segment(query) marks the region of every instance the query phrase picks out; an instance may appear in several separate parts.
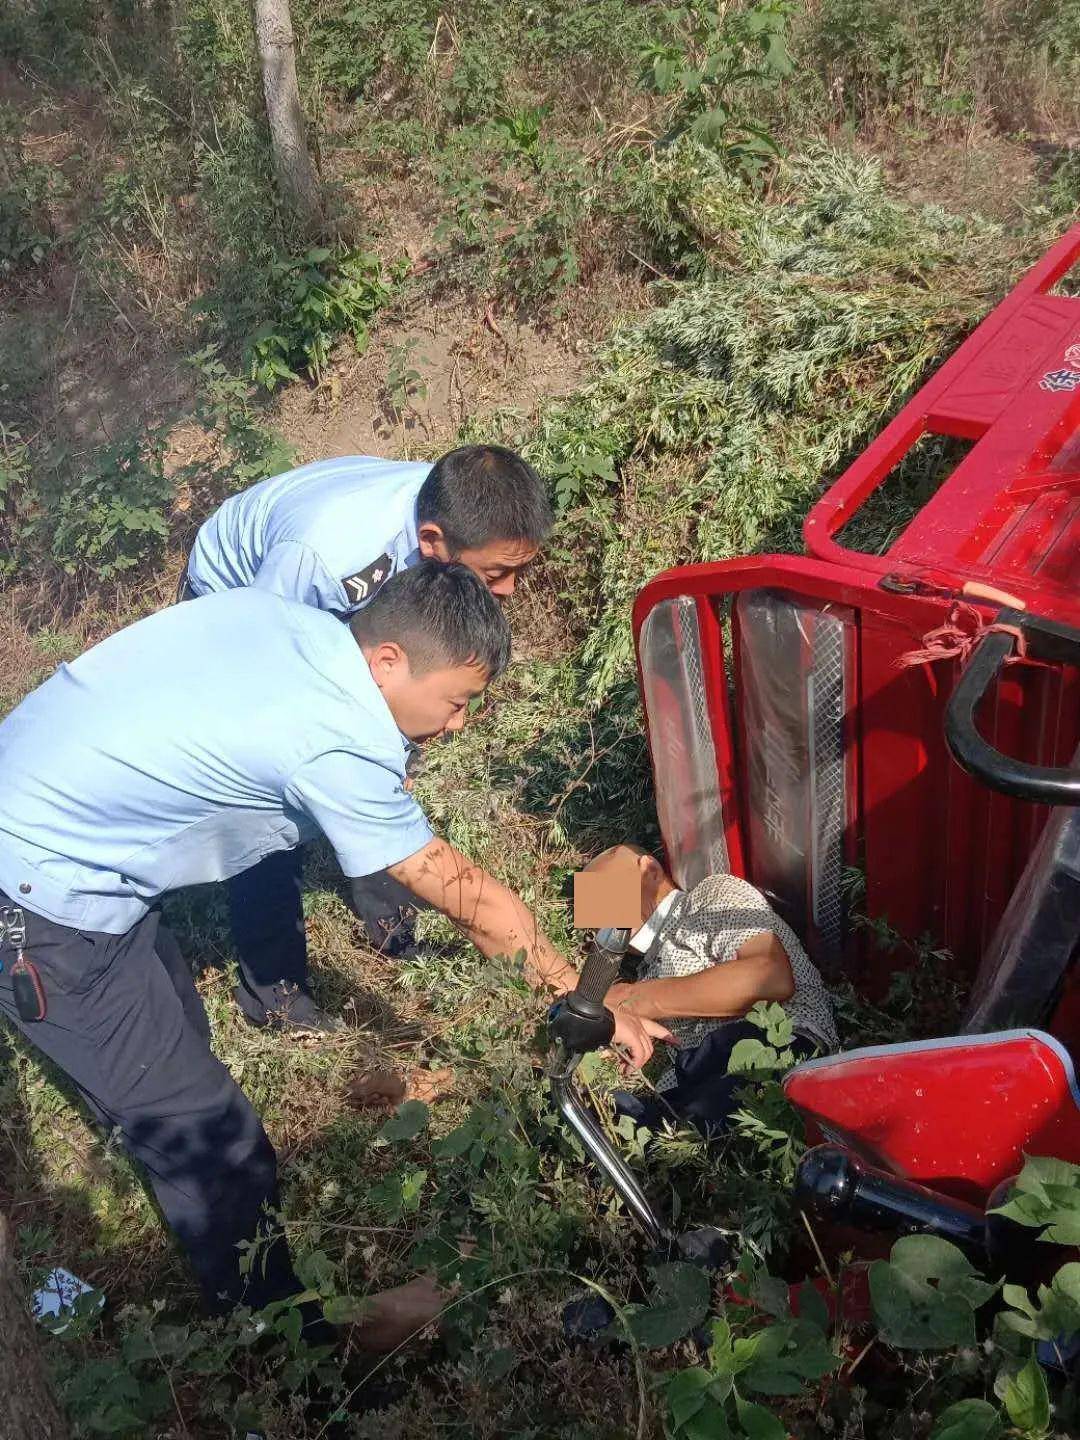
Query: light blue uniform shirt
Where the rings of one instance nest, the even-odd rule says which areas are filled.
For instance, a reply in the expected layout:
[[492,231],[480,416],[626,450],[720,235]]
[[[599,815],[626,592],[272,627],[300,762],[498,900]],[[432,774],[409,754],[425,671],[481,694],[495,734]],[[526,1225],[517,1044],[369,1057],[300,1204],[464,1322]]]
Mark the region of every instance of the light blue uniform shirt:
[[163,610],[111,636],[59,670],[0,723],[0,886],[14,902],[66,926],[123,934],[164,891],[233,876],[268,855],[325,832],[349,878],[372,873],[416,853],[433,837],[422,810],[404,788],[406,744],[349,628],[331,616],[256,589],[244,589]]
[[198,531],[188,565],[188,581],[197,596],[252,585],[330,612],[349,613],[359,608],[390,575],[419,561],[416,521],[416,496],[432,466],[364,457],[346,457],[313,463],[265,480],[226,500]]

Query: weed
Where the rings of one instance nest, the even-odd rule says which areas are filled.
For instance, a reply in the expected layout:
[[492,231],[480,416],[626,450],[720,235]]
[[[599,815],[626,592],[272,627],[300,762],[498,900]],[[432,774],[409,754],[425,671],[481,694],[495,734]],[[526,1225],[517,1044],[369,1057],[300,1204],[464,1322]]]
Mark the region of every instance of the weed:
[[1077,65],[1080,7],[1072,0],[1059,4],[1030,0],[1004,8],[983,0],[907,0],[898,5],[881,0],[824,0],[805,29],[807,48],[827,90],[848,114],[860,119],[902,110],[938,122],[971,117],[980,109],[992,111],[1004,125],[1029,122],[1043,106],[1052,109],[1068,99]]
[[23,528],[27,521],[27,507],[31,489],[31,454],[29,448],[23,441],[19,432],[0,423],[0,579],[8,579],[18,569],[18,548],[25,543]]
[[645,84],[668,100],[669,139],[685,132],[721,153],[729,165],[753,181],[777,152],[776,140],[748,108],[754,97],[778,84],[792,72],[793,64],[787,46],[787,29],[792,10],[789,0],[770,0],[744,8],[717,7],[700,0],[671,12],[676,38],[646,46],[642,53]]
[[415,79],[425,70],[431,50],[439,10],[430,3],[407,3],[403,0],[353,0],[334,8],[301,6],[294,13],[309,81],[321,84],[345,100],[361,99],[372,80],[389,66],[401,76]]
[[246,362],[252,381],[269,391],[283,380],[298,380],[297,369],[302,369],[311,381],[320,382],[334,342],[348,334],[359,353],[367,347],[371,320],[390,298],[402,272],[398,266],[385,273],[378,258],[366,252],[319,247],[295,258],[274,260],[269,270],[276,313],[264,321],[245,341]]
[[1046,190],[1046,204],[1053,215],[1067,218],[1080,212],[1080,146],[1073,146],[1067,149],[1055,160]]
[[62,191],[62,178],[49,166],[31,159],[25,150],[21,119],[11,107],[0,105],[0,279],[30,267],[40,266],[47,260],[57,242],[48,206]]
[[389,357],[386,381],[387,402],[395,418],[401,419],[414,399],[424,400],[429,390],[422,371],[416,367],[423,364],[423,359],[414,362],[414,352],[418,342],[414,338],[394,348]]
[[168,511],[174,488],[164,469],[165,434],[161,428],[137,432],[103,446],[90,457],[81,457],[72,465],[58,465],[39,490],[40,513],[22,527],[28,545],[42,549],[56,567],[68,575],[107,581],[115,579],[162,549],[169,532]]
[[[540,316],[632,249],[666,277],[652,309],[609,339],[583,389],[527,425],[516,417],[471,417],[469,433],[523,446],[554,484],[561,519],[541,574],[511,612],[530,649],[451,746],[434,746],[419,788],[433,825],[526,895],[566,954],[577,946],[557,885],[589,854],[618,839],[657,840],[628,625],[629,601],[644,578],[669,564],[796,544],[805,506],[994,300],[1070,211],[1075,186],[1066,159],[1043,207],[1008,230],[893,200],[877,163],[808,139],[818,116],[872,123],[904,110],[944,125],[1021,108],[1071,116],[1065,76],[1076,76],[1075,3],[989,6],[1006,30],[996,50],[967,0],[950,21],[940,0],[825,0],[819,5],[629,6],[621,0],[542,0],[521,9],[479,0],[437,6],[392,0],[293,0],[305,103],[328,130],[325,163],[409,186],[417,211],[443,221],[438,283],[515,300]],[[988,1283],[947,1253],[894,1249],[878,1279],[879,1306],[865,1359],[826,1279],[801,1287],[796,1318],[778,1265],[803,1274],[788,1191],[804,1138],[776,1080],[786,1045],[768,1016],[731,1133],[717,1157],[686,1132],[653,1138],[647,1162],[683,1210],[742,1236],[749,1253],[713,1290],[682,1268],[639,1279],[630,1225],[546,1107],[536,1004],[513,961],[479,959],[440,918],[422,916],[423,952],[398,969],[364,951],[323,858],[308,874],[307,924],[321,998],[351,1001],[362,1024],[316,1050],[241,1031],[231,1010],[224,904],[216,893],[169,898],[191,956],[220,956],[227,969],[202,976],[217,1049],[257,1104],[282,1157],[284,1216],[304,1280],[342,1320],[357,1314],[365,1293],[430,1265],[456,1292],[436,1364],[379,1371],[408,1390],[352,1425],[359,1436],[424,1440],[646,1436],[963,1436],[1076,1428],[1074,1385],[1032,1367],[1031,1346],[1074,1325],[1075,1279],[1066,1265],[1034,1295],[981,1296]],[[135,291],[148,252],[182,301],[205,293],[209,346],[193,357],[199,390],[190,416],[211,453],[171,471],[157,427],[86,456],[64,456],[36,432],[37,349],[20,317],[4,326],[0,494],[4,579],[73,569],[80,583],[135,575],[232,491],[290,463],[251,392],[309,370],[317,378],[336,339],[368,328],[396,282],[352,236],[314,260],[276,213],[245,0],[184,0],[154,41],[155,5],[15,0],[0,19],[0,42],[51,79],[77,70],[106,102],[111,155],[91,165],[74,257]],[[326,1429],[304,1394],[313,1363],[337,1387],[337,1366],[300,1350],[289,1310],[267,1316],[260,1348],[253,1317],[196,1322],[189,1281],[116,1144],[89,1139],[76,1109],[19,1042],[0,1057],[4,1145],[39,1212],[25,1253],[91,1268],[116,1300],[171,1289],[169,1309],[126,1310],[49,1340],[62,1393],[84,1432],[315,1435]],[[878,1007],[841,997],[848,1040],[894,1038],[952,1026],[946,963],[925,943]],[[387,1123],[346,1112],[339,1095],[353,1067],[393,1044],[392,1061],[417,1058],[455,1065],[460,1091],[428,1112],[409,1107]],[[561,1341],[558,1308],[582,1280],[609,1293],[623,1316],[610,1345],[576,1354]],[[41,634],[5,694],[11,696],[118,618],[111,605]],[[386,398],[400,413],[421,391],[420,363],[400,349],[387,364]],[[560,614],[559,639],[537,643],[529,605],[534,583]],[[645,1158],[641,1134],[616,1132],[632,1165]],[[948,1346],[904,1347],[917,1321]],[[634,90],[641,52],[648,49],[649,94]],[[171,336],[195,344],[181,312]]]
[[459,52],[448,78],[440,88],[442,102],[450,118],[458,124],[469,123],[495,116],[506,109],[506,94],[503,76],[498,67],[492,65],[490,52],[482,44],[464,46]]

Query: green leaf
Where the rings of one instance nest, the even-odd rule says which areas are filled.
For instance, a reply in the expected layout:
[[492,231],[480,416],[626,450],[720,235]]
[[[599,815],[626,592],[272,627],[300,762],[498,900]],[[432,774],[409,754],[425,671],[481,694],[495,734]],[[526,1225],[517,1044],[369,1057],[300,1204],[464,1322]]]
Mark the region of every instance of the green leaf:
[[[838,1367],[839,1359],[829,1348],[822,1332],[815,1324],[800,1320],[790,1320],[769,1326],[753,1337],[756,1343],[742,1374],[741,1384],[760,1393],[775,1395],[797,1395],[803,1392],[805,1382],[818,1380]],[[735,1342],[736,1364],[741,1359],[739,1342]]]
[[756,1072],[775,1068],[776,1054],[772,1047],[755,1038],[745,1038],[736,1042],[731,1051],[727,1067],[728,1073]]
[[1027,1435],[1043,1435],[1049,1429],[1050,1415],[1050,1404],[1045,1375],[1033,1354],[1025,1366],[1008,1383],[1003,1398],[1006,1409],[1013,1425]]
[[1042,1235],[1038,1237],[1041,1241],[1066,1246],[1075,1246],[1080,1245],[1080,1211],[1072,1216],[1065,1216],[1050,1225]]
[[738,1399],[736,1400],[738,1419],[748,1440],[786,1440],[787,1430],[782,1421],[762,1406]]
[[790,1045],[794,1037],[793,1026],[789,1015],[782,1005],[774,1002],[759,1001],[752,1006],[745,1016],[746,1020],[764,1031],[769,1045],[779,1049]]
[[875,1315],[885,1340],[898,1349],[941,1349],[974,1343],[974,1310],[986,1302],[997,1288],[980,1279],[971,1263],[954,1245],[935,1236],[909,1236],[895,1242],[888,1262],[878,1260],[870,1267],[870,1292]]
[[729,1440],[731,1432],[723,1405],[711,1399],[707,1399],[702,1410],[692,1417],[678,1433],[680,1440]]
[[708,1393],[714,1382],[713,1376],[706,1370],[700,1367],[677,1372],[668,1382],[666,1392],[668,1411],[675,1428],[683,1427],[690,1418],[700,1412],[705,1405]]
[[997,1440],[1004,1428],[1000,1415],[996,1408],[987,1401],[979,1399],[970,1399],[958,1402],[948,1407],[937,1419],[931,1432],[930,1440]]
[[710,1287],[707,1275],[695,1266],[680,1262],[672,1262],[655,1267],[651,1272],[655,1283],[655,1296],[649,1305],[631,1307],[628,1311],[628,1322],[631,1332],[638,1343],[648,1348],[663,1348],[676,1342],[702,1322],[707,1314],[710,1298]]
[[708,1352],[708,1360],[711,1371],[717,1376],[732,1376],[735,1372],[735,1366],[730,1325],[724,1317],[713,1320],[711,1329],[712,1339]]
[[1080,1262],[1070,1262],[1059,1269],[1048,1287],[1040,1284],[1037,1294],[1037,1304],[1033,1303],[1027,1291],[1017,1285],[1005,1285],[1002,1298],[1010,1308],[999,1315],[998,1322],[1009,1330],[1029,1338],[1045,1340],[1068,1339],[1080,1332]]
[[1020,1311],[1025,1315],[1034,1318],[1038,1313],[1027,1292],[1023,1287],[1013,1284],[1004,1284],[1002,1295],[1005,1303]]
[[961,1296],[944,1294],[913,1280],[884,1261],[876,1261],[870,1268],[870,1292],[875,1317],[884,1339],[897,1349],[940,1349],[975,1344],[974,1316],[971,1308]]
[[941,1292],[960,1294],[976,1309],[995,1293],[997,1287],[981,1279],[975,1268],[965,1255],[952,1243],[934,1235],[912,1235],[900,1239],[894,1244],[890,1257],[890,1263],[914,1279],[926,1282],[935,1282]]
[[1052,1157],[1028,1157],[1004,1204],[994,1211],[1022,1225],[1033,1228],[1045,1228],[1040,1238],[1046,1242],[1068,1245],[1080,1244],[1080,1167]]
[[435,1141],[432,1145],[432,1153],[438,1158],[458,1158],[467,1152],[476,1138],[474,1127],[467,1119],[447,1135]]
[[377,1139],[389,1142],[407,1141],[413,1139],[425,1129],[429,1120],[429,1109],[423,1102],[416,1100],[408,1100],[398,1107],[393,1117],[385,1123],[379,1132]]
[[816,1286],[811,1281],[804,1281],[798,1288],[798,1304],[799,1318],[814,1324],[827,1334],[830,1326],[828,1305]]
[[748,1288],[749,1298],[766,1313],[775,1319],[782,1320],[789,1318],[791,1311],[788,1284],[780,1278],[770,1275],[762,1269],[755,1273]]

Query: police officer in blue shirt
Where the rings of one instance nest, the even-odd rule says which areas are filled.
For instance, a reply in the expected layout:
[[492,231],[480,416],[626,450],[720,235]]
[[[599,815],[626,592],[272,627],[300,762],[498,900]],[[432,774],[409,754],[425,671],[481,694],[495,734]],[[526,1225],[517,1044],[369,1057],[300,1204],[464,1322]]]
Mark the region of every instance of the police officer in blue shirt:
[[[256,1112],[209,1048],[209,1024],[189,971],[162,921],[157,901],[175,887],[221,880],[323,831],[349,878],[388,867],[397,881],[454,920],[486,956],[524,954],[532,981],[566,991],[577,981],[574,971],[552,947],[521,900],[433,832],[405,784],[406,744],[461,728],[469,703],[508,662],[510,634],[498,604],[468,568],[428,561],[394,578],[347,626],[314,609],[252,587],[170,608],[120,631],[59,670],[0,723],[0,1011],[74,1082],[92,1112],[144,1166],[165,1217],[186,1249],[211,1309],[241,1300],[258,1307],[299,1290],[284,1239],[266,1212],[278,1209],[275,1155]],[[661,1031],[629,1017],[616,1032],[641,1064]],[[238,1245],[262,1235],[268,1247],[245,1281],[240,1274]]]
[[[392,575],[427,558],[464,563],[500,598],[512,593],[517,575],[534,557],[550,530],[553,516],[543,483],[531,466],[512,451],[496,446],[466,446],[447,453],[432,466],[356,456],[317,462],[266,480],[228,499],[200,528],[189,559],[181,594],[197,597],[250,585],[345,617],[366,605]],[[252,1024],[311,1030],[331,1030],[342,1023],[318,1009],[310,993],[301,895],[302,861],[299,850],[279,853],[229,883],[230,911],[239,964],[238,1004]],[[373,941],[386,955],[403,955],[412,944],[412,899],[385,872],[365,878],[354,887],[353,902]]]

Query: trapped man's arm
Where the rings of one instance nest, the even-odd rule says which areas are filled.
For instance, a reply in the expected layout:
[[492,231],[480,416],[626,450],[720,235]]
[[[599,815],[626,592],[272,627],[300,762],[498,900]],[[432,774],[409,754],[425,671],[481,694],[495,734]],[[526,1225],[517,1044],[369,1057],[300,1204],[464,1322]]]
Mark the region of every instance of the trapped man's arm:
[[612,987],[606,1002],[617,1014],[626,1011],[642,1019],[711,1018],[732,1018],[742,1016],[758,1001],[785,1002],[794,994],[794,980],[788,956],[777,936],[771,932],[762,932],[742,945],[733,959],[686,976],[652,979]]

